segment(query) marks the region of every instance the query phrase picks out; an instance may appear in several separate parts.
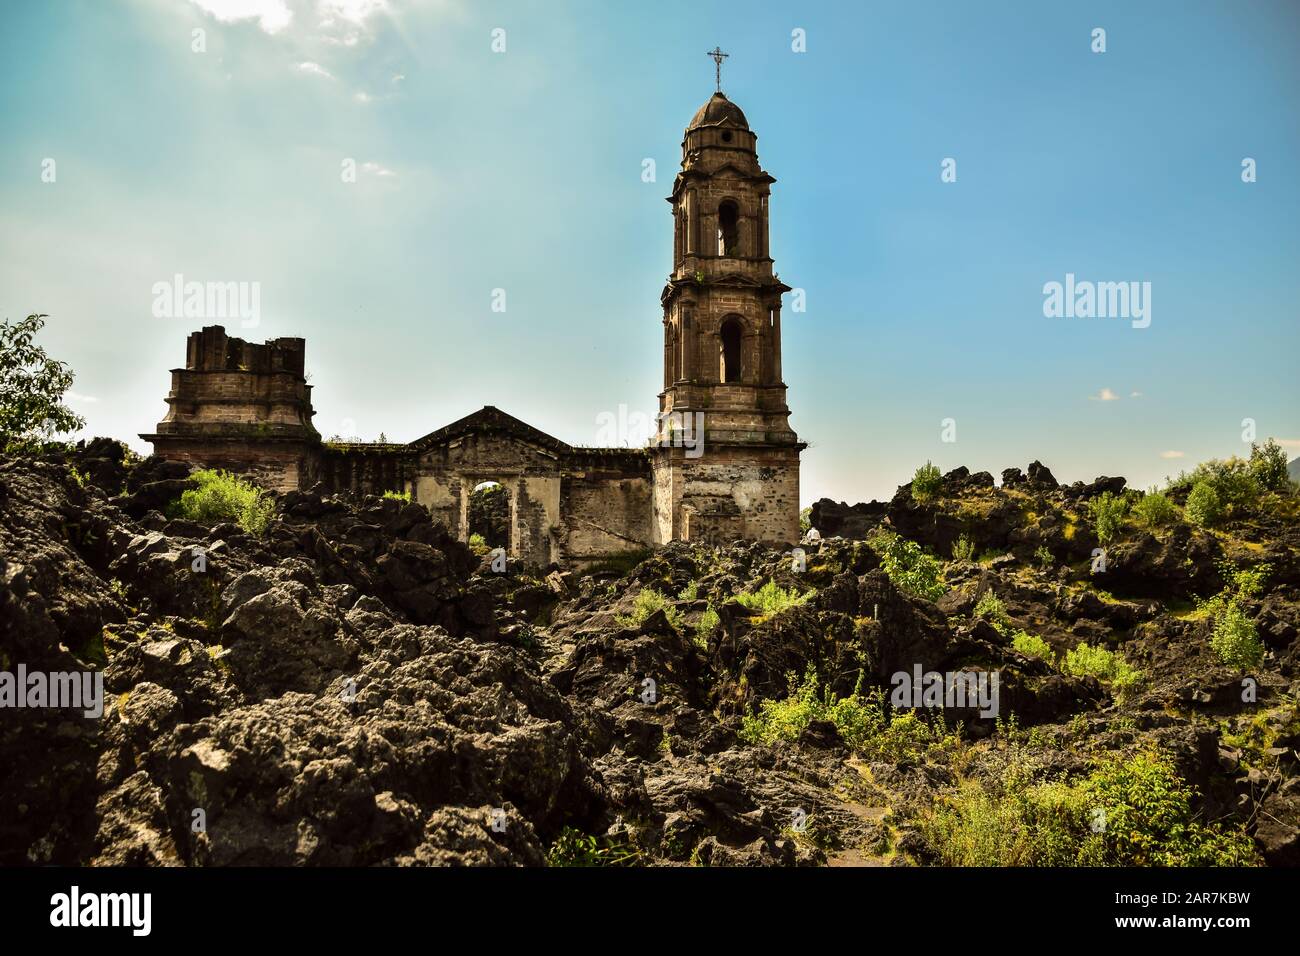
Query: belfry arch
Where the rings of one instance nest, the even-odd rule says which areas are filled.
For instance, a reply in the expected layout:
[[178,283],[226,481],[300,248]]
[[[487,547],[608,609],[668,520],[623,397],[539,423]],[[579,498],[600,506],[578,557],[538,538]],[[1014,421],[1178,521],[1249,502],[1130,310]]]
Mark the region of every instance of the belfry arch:
[[743,360],[744,344],[744,322],[739,316],[731,315],[725,318],[721,325],[719,335],[719,382],[727,384],[741,383],[744,378]]

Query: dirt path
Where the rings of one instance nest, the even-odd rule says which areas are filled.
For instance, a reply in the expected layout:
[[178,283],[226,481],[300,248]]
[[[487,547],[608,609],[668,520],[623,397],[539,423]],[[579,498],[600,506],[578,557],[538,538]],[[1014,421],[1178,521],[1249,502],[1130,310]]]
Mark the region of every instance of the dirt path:
[[[877,867],[890,865],[891,854],[875,854],[864,848],[847,848],[828,855],[827,866],[832,867]],[[873,806],[853,800],[845,800],[839,807],[863,822],[871,832],[875,832],[888,827],[885,820],[889,813],[889,808],[882,806]],[[865,764],[855,759],[851,759],[845,764],[855,771],[859,778],[866,780],[870,778]]]

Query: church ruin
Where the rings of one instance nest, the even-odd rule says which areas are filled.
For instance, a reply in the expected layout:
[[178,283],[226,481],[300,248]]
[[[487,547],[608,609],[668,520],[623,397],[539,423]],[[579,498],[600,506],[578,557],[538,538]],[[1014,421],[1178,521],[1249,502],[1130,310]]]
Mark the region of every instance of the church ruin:
[[[154,433],[142,435],[161,456],[246,474],[264,487],[284,491],[318,485],[335,492],[407,492],[466,541],[470,533],[471,495],[480,484],[497,481],[508,494],[509,553],[531,564],[580,564],[613,554],[676,540],[794,542],[798,537],[800,441],[791,427],[781,366],[781,304],[788,287],[776,277],[769,248],[770,175],[759,166],[755,135],[743,113],[719,89],[689,122],[682,146],[682,164],[672,187],[673,267],[661,296],[664,336],[664,373],[658,432],[646,448],[582,448],[569,445],[489,405],[410,443],[324,443],[312,424],[311,388],[305,377],[305,340],[296,337],[250,344],[213,325],[189,335],[185,368],[173,369],[168,412]],[[683,424],[695,433],[684,442]]]

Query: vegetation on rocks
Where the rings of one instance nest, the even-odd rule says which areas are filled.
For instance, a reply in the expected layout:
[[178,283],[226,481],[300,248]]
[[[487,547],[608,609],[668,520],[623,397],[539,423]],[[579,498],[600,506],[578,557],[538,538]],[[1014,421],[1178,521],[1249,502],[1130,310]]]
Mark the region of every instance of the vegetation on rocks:
[[223,471],[206,469],[194,472],[190,479],[196,487],[185,490],[170,511],[173,516],[196,522],[211,525],[227,522],[235,523],[251,534],[262,535],[274,513],[274,505],[265,491],[251,482]]
[[[119,443],[102,440],[0,458],[0,652],[5,665],[102,671],[106,710],[99,721],[24,708],[0,725],[3,791],[29,810],[7,821],[0,864],[267,865],[816,865],[864,860],[889,865],[1296,865],[1299,861],[1300,522],[1293,485],[1270,488],[1275,465],[1246,466],[1259,494],[1205,531],[1182,517],[1192,485],[1166,488],[1169,507],[1143,506],[1116,477],[1063,486],[1041,465],[994,480],[960,471],[941,476],[942,494],[838,510],[819,502],[809,517],[822,536],[803,543],[807,566],[783,550],[740,541],[719,548],[680,542],[576,568],[491,567],[420,507],[394,498],[262,493],[244,479],[129,455]],[[953,675],[997,677],[996,707],[950,696]],[[1111,525],[1104,571],[1095,566],[1100,514],[1131,497],[1130,513]],[[207,832],[193,833],[188,813],[204,808]],[[788,825],[795,807],[810,813],[805,829]],[[916,695],[918,675],[938,696]]]
[[942,563],[936,558],[925,553],[920,545],[897,534],[881,530],[868,539],[868,543],[878,554],[883,568],[893,584],[900,589],[912,595],[930,600],[937,600],[946,590],[942,577]]
[[1135,502],[1131,510],[1135,519],[1146,528],[1153,529],[1164,527],[1174,524],[1179,519],[1179,508],[1164,492],[1153,488]]
[[736,595],[735,599],[737,603],[753,612],[759,619],[766,619],[805,602],[813,596],[813,592],[800,593],[777,585],[775,581],[769,580],[756,591],[749,591]]
[[1080,644],[1067,653],[1061,664],[1062,671],[1067,674],[1080,677],[1093,677],[1110,685],[1117,691],[1129,690],[1142,679],[1141,672],[1129,664],[1122,655],[1101,646]]
[[1120,529],[1129,507],[1128,498],[1122,495],[1115,495],[1108,491],[1088,501],[1088,508],[1099,543],[1106,544],[1113,540]]
[[656,612],[662,611],[672,627],[677,630],[681,624],[681,614],[674,604],[657,590],[647,588],[639,591],[633,604],[633,611],[629,614],[616,616],[617,623],[625,627],[639,627]]
[[1224,506],[1213,483],[1206,481],[1198,481],[1192,485],[1186,501],[1185,512],[1188,521],[1197,527],[1207,529],[1219,523],[1224,511]]
[[919,501],[925,501],[934,497],[942,486],[942,479],[939,469],[928,461],[924,465],[917,467],[911,486],[913,496]]
[[946,866],[1243,866],[1258,862],[1253,844],[1241,827],[1202,824],[1192,810],[1196,795],[1181,779],[1168,759],[1156,753],[1145,752],[1106,760],[1082,780],[1034,783],[1023,765],[1013,765],[1002,785],[986,787],[969,780],[922,817],[921,828]]
[[1270,572],[1269,565],[1263,564],[1252,568],[1234,569],[1230,565],[1222,567],[1222,573],[1227,585],[1217,594],[1199,604],[1197,611],[1212,622],[1210,645],[1221,662],[1227,666],[1243,671],[1259,666],[1263,661],[1266,649],[1247,610],[1248,602],[1262,592]]

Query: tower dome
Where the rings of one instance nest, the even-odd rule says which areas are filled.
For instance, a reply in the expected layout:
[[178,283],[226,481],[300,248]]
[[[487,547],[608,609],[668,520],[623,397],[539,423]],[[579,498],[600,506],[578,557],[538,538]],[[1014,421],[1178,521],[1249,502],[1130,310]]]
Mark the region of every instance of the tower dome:
[[687,128],[688,132],[699,128],[708,127],[727,126],[749,131],[749,126],[743,111],[720,92],[716,92],[696,113]]

